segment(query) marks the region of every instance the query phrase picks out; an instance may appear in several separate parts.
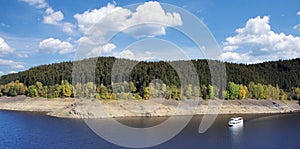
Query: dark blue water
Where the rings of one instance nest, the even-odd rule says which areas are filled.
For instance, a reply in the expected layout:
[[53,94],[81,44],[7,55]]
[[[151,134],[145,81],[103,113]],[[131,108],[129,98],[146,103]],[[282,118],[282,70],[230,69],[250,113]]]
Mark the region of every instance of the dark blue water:
[[[285,148],[300,148],[300,113],[294,114],[272,115],[243,115],[245,122],[243,129],[234,129],[228,128],[226,124],[228,120],[232,115],[219,115],[214,124],[203,134],[199,134],[197,131],[201,120],[201,116],[194,117],[192,120],[183,131],[171,140],[153,148],[213,148],[241,148],[246,149],[263,148]],[[82,120],[63,119],[48,117],[41,113],[28,113],[20,112],[0,111],[0,148],[68,148],[72,149],[77,148],[121,148],[104,140],[92,132]],[[127,118],[125,119],[119,119],[122,123],[137,127],[143,127],[155,124],[160,121],[164,121],[164,118]]]

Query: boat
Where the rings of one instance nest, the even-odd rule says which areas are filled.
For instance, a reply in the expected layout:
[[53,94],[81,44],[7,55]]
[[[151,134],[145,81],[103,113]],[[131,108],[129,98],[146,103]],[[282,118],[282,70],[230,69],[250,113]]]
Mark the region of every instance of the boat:
[[234,127],[243,126],[243,118],[241,117],[233,117],[232,119],[231,117],[228,123],[229,128],[230,127]]

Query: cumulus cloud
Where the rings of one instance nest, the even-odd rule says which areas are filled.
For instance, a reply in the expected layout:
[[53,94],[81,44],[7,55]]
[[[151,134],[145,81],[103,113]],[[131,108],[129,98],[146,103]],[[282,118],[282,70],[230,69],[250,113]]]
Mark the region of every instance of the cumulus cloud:
[[120,9],[120,7],[115,7],[115,5],[110,3],[108,3],[107,6],[103,7],[102,7],[99,9],[90,10],[83,12],[85,13],[80,14],[76,14],[75,13],[74,18],[77,19],[79,30],[84,33],[88,31],[89,28],[98,22],[104,17],[114,11],[118,9]]
[[[165,27],[168,26],[178,26],[182,25],[182,23],[181,16],[177,13],[175,13],[165,12],[161,6],[159,2],[150,2],[152,1],[144,3],[136,8],[136,12],[132,13],[131,18],[127,20],[127,25],[129,26],[135,24],[141,24],[141,25],[135,28],[130,28],[129,30],[125,30],[126,33],[128,33],[132,34],[137,37],[150,36],[165,35]],[[151,24],[146,24],[149,23]]]
[[19,69],[25,68],[24,67],[24,63],[20,62],[16,62],[12,60],[0,59],[0,65],[9,66],[12,68]]
[[66,22],[62,24],[63,30],[63,32],[70,34],[72,34],[73,33],[76,26],[73,24],[69,22]]
[[76,26],[73,24],[69,22],[63,22],[64,16],[62,12],[60,11],[55,11],[50,7],[48,7],[45,12],[46,14],[43,18],[43,23],[52,25],[59,26],[61,27],[63,32],[70,34],[72,34],[73,33]]
[[30,57],[26,54],[19,53],[18,55],[17,53],[17,57],[22,58],[26,58]]
[[296,24],[298,25],[293,26],[293,29],[300,31],[300,24]]
[[[281,59],[288,59],[293,58],[300,57],[300,37],[295,36],[291,35],[287,35],[284,33],[276,33],[272,31],[269,23],[270,19],[268,15],[263,17],[257,16],[257,17],[249,19],[244,27],[236,30],[237,35],[226,38],[226,40],[223,44],[223,50],[226,52],[220,57],[226,60],[232,60],[235,62],[251,62]],[[249,57],[248,60],[244,58],[246,54]]]
[[[92,26],[94,27],[94,31],[89,32],[90,36],[97,34],[97,41],[105,41],[111,32],[115,32],[124,31],[124,33],[130,34],[136,37],[151,36],[163,35],[166,33],[165,30],[166,27],[183,25],[180,14],[173,12],[165,12],[161,6],[159,2],[148,1],[142,4],[137,7],[135,11],[132,11],[126,8],[118,7],[113,4],[109,3],[105,6],[98,9],[90,10],[86,11],[81,14],[75,14],[74,17],[77,21],[79,30],[83,33],[87,33]],[[94,25],[100,21],[101,19],[101,24]]]
[[117,54],[115,56],[119,58],[122,58],[134,60],[142,60],[142,61],[154,59],[155,58],[151,52],[150,51],[146,51],[142,53],[135,53],[131,50],[127,49],[128,50],[124,50]]
[[87,57],[96,57],[100,55],[98,54],[108,54],[112,53],[113,49],[117,48],[116,47],[116,45],[111,43],[109,43],[102,46],[99,46],[92,49],[87,55]]
[[19,69],[23,69],[24,67],[24,65],[18,64],[16,65],[11,66],[11,68]]
[[62,31],[69,34],[73,34],[76,26],[69,22],[65,22],[63,21],[64,17],[63,12],[59,10],[60,11],[54,11],[45,0],[22,0],[30,5],[40,9],[45,9],[45,14],[43,18],[43,23],[57,26],[61,27]]
[[[293,29],[300,31],[300,24],[296,24],[298,25],[293,26]],[[298,13],[297,11],[297,15],[299,16],[300,19],[300,11]]]
[[46,0],[20,0],[27,3],[32,6],[35,6],[37,8],[44,8],[48,6],[48,4],[44,1]]
[[11,53],[15,51],[15,49],[9,46],[4,39],[0,37],[0,56],[4,54],[6,54]]
[[16,71],[10,71],[9,74],[11,74],[18,73]]
[[60,41],[59,39],[49,38],[47,39],[45,39],[39,43],[40,52],[41,51],[48,53],[54,53],[65,54],[70,53],[74,51],[73,46],[71,43],[64,41]]
[[222,61],[223,60],[237,62],[246,62],[250,61],[251,58],[250,57],[249,53],[240,54],[236,52],[225,52],[223,53],[222,53],[220,57]]
[[46,14],[46,16],[44,16],[43,22],[46,24],[58,25],[60,22],[61,21],[64,19],[64,16],[62,12],[60,11],[55,11],[51,8],[47,8],[45,12]]

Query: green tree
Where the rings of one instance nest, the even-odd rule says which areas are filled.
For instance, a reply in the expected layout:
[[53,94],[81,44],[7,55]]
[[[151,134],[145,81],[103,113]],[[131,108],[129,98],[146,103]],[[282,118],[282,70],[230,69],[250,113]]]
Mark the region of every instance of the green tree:
[[155,84],[153,83],[149,83],[149,92],[151,97],[158,97],[158,92],[157,94],[158,90],[156,88]]
[[299,100],[300,100],[300,88],[298,87],[293,87],[292,90],[290,99]]
[[226,91],[223,91],[222,94],[223,99],[224,99],[228,100],[230,96],[229,97],[229,93],[227,89]]
[[192,95],[193,89],[193,88],[191,84],[189,84],[185,89],[185,95],[188,99],[192,98],[192,97],[193,93]]
[[40,97],[44,97],[45,95],[45,93],[43,85],[41,82],[37,81],[35,84],[36,88],[38,92],[38,94]]
[[0,85],[0,97],[3,95],[4,85]]
[[93,98],[96,92],[96,85],[92,82],[88,82],[85,86],[85,97],[88,98]]
[[61,85],[57,84],[55,85],[55,89],[54,93],[55,97],[62,97],[62,89]]
[[200,87],[198,86],[194,86],[193,89],[193,95],[196,97],[200,97],[201,96],[200,91]]
[[161,96],[165,98],[166,98],[167,92],[167,88],[166,84],[163,83],[161,86],[162,86],[161,89],[162,89]]
[[282,90],[280,90],[280,98],[278,99],[282,100],[286,100],[287,98],[287,94]]
[[258,83],[257,86],[258,95],[257,99],[263,99],[264,97],[264,86],[262,84]]
[[33,97],[38,97],[39,96],[38,91],[35,85],[32,85],[28,87],[28,96]]
[[250,82],[248,86],[248,88],[249,92],[248,97],[253,99],[254,97],[254,99],[257,98],[258,98],[258,93],[257,86],[254,82]]
[[209,99],[215,99],[214,88],[212,85],[208,85],[208,89]]
[[228,85],[228,89],[229,99],[237,99],[239,94],[239,85],[236,84],[232,82],[229,82]]
[[80,83],[76,83],[74,91],[74,96],[78,98],[83,98],[84,96],[84,92],[83,85]]
[[202,99],[209,99],[208,89],[207,89],[206,85],[202,85],[201,87],[201,91]]

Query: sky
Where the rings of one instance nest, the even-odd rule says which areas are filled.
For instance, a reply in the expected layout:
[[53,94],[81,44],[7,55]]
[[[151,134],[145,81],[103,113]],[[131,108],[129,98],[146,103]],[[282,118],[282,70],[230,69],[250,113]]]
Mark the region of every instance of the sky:
[[54,0],[0,0],[0,75],[23,71],[35,66],[99,56],[110,56],[138,60],[149,60],[206,59],[216,59],[229,62],[249,64],[282,59],[300,58],[300,0],[286,0],[234,0],[229,1],[209,0],[193,0],[189,1],[179,0],[168,0],[152,1],[132,0],[128,1],[120,0],[111,1],[107,0]]

